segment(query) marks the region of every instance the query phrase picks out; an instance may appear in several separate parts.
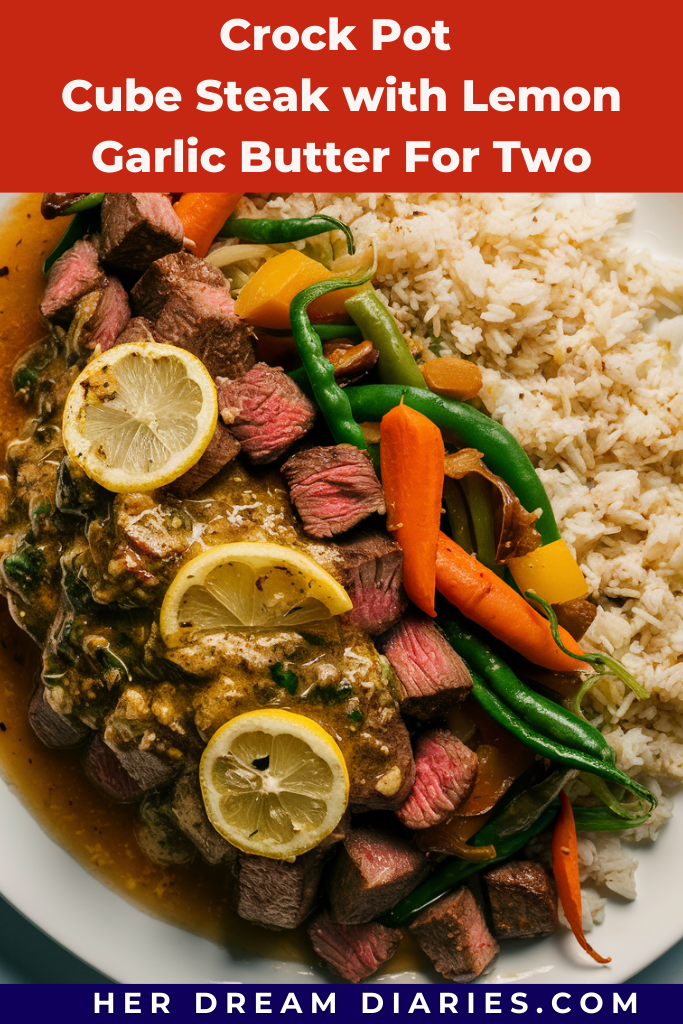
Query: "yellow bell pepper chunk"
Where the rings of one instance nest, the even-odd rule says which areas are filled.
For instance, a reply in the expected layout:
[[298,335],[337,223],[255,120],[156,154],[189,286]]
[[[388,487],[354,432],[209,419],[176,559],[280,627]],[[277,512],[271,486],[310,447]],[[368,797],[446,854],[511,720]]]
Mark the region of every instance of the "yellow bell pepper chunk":
[[[321,264],[295,249],[283,251],[265,262],[241,290],[235,303],[235,311],[238,316],[253,326],[275,329],[285,329],[290,327],[289,310],[290,304],[295,295],[312,284],[332,279],[334,275]],[[317,300],[308,308],[311,319],[346,313],[344,303],[357,289],[339,289]]]
[[587,595],[589,587],[578,564],[564,541],[560,539],[547,545],[538,548],[529,554],[507,560],[506,564],[522,594],[530,589],[552,605],[562,603]]

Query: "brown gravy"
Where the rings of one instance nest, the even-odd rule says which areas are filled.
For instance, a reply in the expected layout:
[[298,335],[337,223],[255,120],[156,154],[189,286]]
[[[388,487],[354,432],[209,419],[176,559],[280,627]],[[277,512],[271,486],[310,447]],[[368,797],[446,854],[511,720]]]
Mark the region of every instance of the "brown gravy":
[[[38,660],[38,649],[11,619],[4,599],[0,603],[0,772],[14,785],[29,809],[47,832],[91,873],[147,912],[222,944],[259,957],[312,963],[313,955],[304,929],[274,934],[248,924],[234,913],[224,870],[210,868],[199,861],[188,868],[163,868],[152,863],[139,848],[135,838],[136,807],[115,805],[93,788],[81,771],[78,751],[52,751],[42,745],[28,724],[27,710]],[[10,371],[18,356],[45,334],[37,311],[45,282],[40,267],[69,222],[63,218],[48,222],[40,214],[41,194],[28,194],[15,204],[0,226],[0,270],[6,266],[9,272],[0,278],[0,436],[3,458],[6,442],[18,434],[27,416],[26,407],[14,399]],[[426,968],[426,962],[415,943],[407,937],[386,970],[392,972]]]

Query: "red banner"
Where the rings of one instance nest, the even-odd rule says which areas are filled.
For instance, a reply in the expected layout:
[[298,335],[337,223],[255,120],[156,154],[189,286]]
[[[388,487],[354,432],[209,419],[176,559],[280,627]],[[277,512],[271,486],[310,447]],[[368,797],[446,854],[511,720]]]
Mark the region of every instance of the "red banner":
[[13,3],[3,14],[5,44],[2,69],[4,155],[0,175],[3,190],[207,190],[290,191],[674,190],[681,190],[683,147],[680,119],[683,79],[680,73],[681,4],[667,1],[649,9],[584,1],[569,5],[489,3],[459,6],[439,0],[422,6],[395,0],[361,7],[301,0],[291,7],[268,0],[236,8],[211,0],[195,7],[134,3],[99,6],[77,0],[62,11]]

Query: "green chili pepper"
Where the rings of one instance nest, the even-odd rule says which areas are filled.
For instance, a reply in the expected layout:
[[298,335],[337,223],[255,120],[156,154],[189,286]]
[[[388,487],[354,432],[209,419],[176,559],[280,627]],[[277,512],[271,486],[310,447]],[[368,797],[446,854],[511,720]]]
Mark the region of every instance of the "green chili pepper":
[[[622,818],[629,819],[638,817],[642,812],[642,807],[631,808],[621,801],[614,795],[605,781],[589,773],[581,773],[581,780],[601,802],[607,806],[611,812]],[[623,827],[628,827],[625,823]]]
[[536,602],[542,606],[548,618],[553,638],[558,647],[567,655],[579,661],[592,664],[596,669],[598,675],[607,674],[612,674],[616,676],[628,687],[634,692],[639,700],[645,700],[649,698],[650,694],[628,671],[623,665],[609,655],[601,652],[577,654],[568,650],[564,645],[560,636],[557,617],[551,605],[532,591],[527,591],[525,597],[530,600]]
[[573,807],[574,817],[577,832],[590,831],[619,831],[629,828],[633,828],[646,823],[650,815],[649,813],[644,813],[625,821],[624,817],[616,815],[606,807]]
[[324,355],[320,338],[311,324],[307,312],[308,305],[321,296],[335,290],[365,284],[376,271],[376,259],[371,267],[358,279],[339,278],[313,284],[296,295],[290,305],[290,321],[297,348],[314,397],[326,421],[336,443],[348,443],[365,450],[367,446],[362,429],[354,418],[346,391],[341,389],[334,379],[334,366]]
[[406,385],[413,388],[427,390],[427,385],[401,333],[396,321],[375,290],[371,289],[355,295],[345,302],[346,309],[363,334],[363,338],[371,341],[380,354],[377,364],[379,380],[383,384]]
[[658,801],[649,790],[634,781],[624,772],[615,766],[581,751],[568,747],[533,730],[529,724],[518,716],[495,694],[488,689],[479,675],[472,671],[473,687],[473,695],[483,708],[495,721],[518,739],[521,743],[542,756],[565,765],[600,776],[623,787],[638,797],[647,801],[653,809]]
[[57,259],[72,247],[76,242],[86,236],[90,230],[91,218],[91,213],[87,210],[83,210],[74,215],[73,219],[55,248],[43,263],[43,273],[47,274]]
[[453,857],[443,862],[435,872],[395,906],[390,912],[380,918],[382,923],[391,926],[399,926],[406,923],[425,907],[478,871],[513,855],[552,823],[558,812],[558,805],[556,800],[541,813],[535,821],[526,829],[501,839],[497,830],[497,818],[492,819],[471,839],[471,845],[477,847],[494,844],[496,848],[497,857],[485,862],[472,862]]
[[221,230],[220,235],[235,236],[242,240],[263,244],[292,242],[335,230],[339,230],[345,235],[349,254],[353,255],[355,251],[352,232],[346,224],[331,216],[319,214],[308,218],[294,218],[279,220],[264,218],[242,218],[230,217]]
[[614,751],[600,731],[559,704],[539,694],[521,681],[502,659],[497,656],[470,622],[449,607],[448,612],[439,612],[439,625],[453,648],[467,663],[469,667],[482,676],[485,682],[506,705],[532,728],[538,731],[551,740],[596,758],[603,762],[613,764],[615,759]]
[[501,477],[512,489],[527,511],[543,510],[536,526],[545,545],[561,538],[547,494],[531,462],[521,446],[502,425],[465,403],[439,396],[431,392],[408,387],[367,385],[345,388],[354,415],[359,421],[378,420],[403,399],[406,405],[424,414],[441,429],[457,435],[465,446],[476,448],[483,453],[488,468]]
[[91,193],[71,205],[65,212],[68,215],[77,213],[81,211],[88,210],[102,204],[105,193]]
[[341,338],[346,339],[355,343],[361,343],[364,339],[359,328],[354,325],[328,324],[316,324],[314,328],[319,337],[322,342],[326,342]]

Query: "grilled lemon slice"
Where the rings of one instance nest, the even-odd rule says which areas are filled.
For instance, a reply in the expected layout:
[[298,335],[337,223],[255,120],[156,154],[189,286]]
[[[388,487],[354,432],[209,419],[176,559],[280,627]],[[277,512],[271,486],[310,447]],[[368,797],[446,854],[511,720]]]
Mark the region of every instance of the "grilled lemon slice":
[[64,444],[70,456],[88,476],[109,490],[120,492],[147,491],[170,483],[198,461],[213,436],[217,419],[217,396],[211,376],[198,358],[181,348],[155,342],[135,342],[117,346],[90,361],[73,385],[66,400],[63,421]]
[[347,806],[349,781],[344,758],[336,742],[316,723],[301,715],[279,709],[267,709],[240,714],[219,728],[208,743],[200,762],[200,783],[207,813],[214,828],[233,845],[245,852],[278,859],[291,859],[317,846],[338,824]]
[[297,628],[310,623],[328,619],[351,609],[352,603],[346,591],[313,559],[300,551],[274,543],[239,542],[218,545],[207,550],[186,564],[174,579],[165,596],[160,617],[160,630],[167,646],[176,647],[190,642],[202,634],[248,629],[252,630]]

